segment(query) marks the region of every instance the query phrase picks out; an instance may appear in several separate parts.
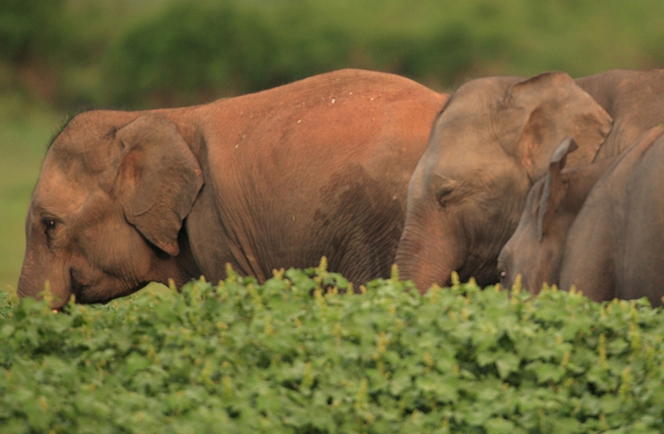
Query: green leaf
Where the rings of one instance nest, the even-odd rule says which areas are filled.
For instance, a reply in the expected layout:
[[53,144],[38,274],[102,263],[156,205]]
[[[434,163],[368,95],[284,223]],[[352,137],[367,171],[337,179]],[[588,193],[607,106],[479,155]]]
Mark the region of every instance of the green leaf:
[[491,418],[486,423],[486,430],[487,434],[514,434],[515,430],[515,426],[511,421],[501,418]]
[[0,330],[0,336],[7,338],[11,337],[15,330],[14,326],[10,324],[4,324]]
[[126,359],[126,369],[129,374],[133,374],[139,371],[146,369],[150,364],[148,359],[134,352],[129,355]]
[[518,371],[520,366],[520,359],[517,355],[510,353],[503,353],[496,361],[496,367],[498,371],[500,378],[505,379],[510,373]]
[[408,373],[400,371],[393,376],[389,383],[390,392],[394,395],[400,395],[404,390],[412,385],[412,381],[410,376]]
[[536,374],[537,380],[540,384],[544,384],[550,382],[558,384],[565,373],[565,369],[561,366],[556,365],[547,363],[538,362],[534,362],[527,366],[527,369],[534,372]]

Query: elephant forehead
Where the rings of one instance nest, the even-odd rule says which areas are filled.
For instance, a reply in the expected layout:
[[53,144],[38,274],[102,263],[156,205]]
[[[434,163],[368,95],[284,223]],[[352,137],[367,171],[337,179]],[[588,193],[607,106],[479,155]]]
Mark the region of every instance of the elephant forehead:
[[487,113],[495,109],[502,103],[509,86],[521,79],[514,77],[489,77],[472,80],[464,84],[452,94],[441,113],[441,119],[448,115],[472,116],[481,113]]
[[513,77],[502,78],[498,77],[473,80],[461,86],[450,98],[435,123],[431,144],[439,148],[454,152],[473,147],[476,152],[489,146],[498,146],[502,122],[499,115],[504,108],[504,98],[509,85],[514,83],[517,79]]
[[466,115],[462,111],[450,110],[450,113],[444,113],[437,123],[426,152],[430,158],[437,160],[459,161],[471,165],[476,161],[488,158],[494,158],[498,154],[505,155],[496,132],[496,128],[489,110],[478,110]]
[[466,179],[478,176],[489,178],[497,178],[510,177],[518,175],[513,159],[508,156],[498,147],[492,147],[488,146],[477,148],[470,146],[466,147],[458,146],[459,147],[450,146],[446,149],[442,149],[433,157],[427,161],[427,173],[444,178],[457,179]]
[[90,194],[92,185],[88,180],[87,186],[79,182],[63,171],[53,166],[45,164],[33,197],[34,203],[42,208],[58,215],[67,215],[74,212],[80,208]]

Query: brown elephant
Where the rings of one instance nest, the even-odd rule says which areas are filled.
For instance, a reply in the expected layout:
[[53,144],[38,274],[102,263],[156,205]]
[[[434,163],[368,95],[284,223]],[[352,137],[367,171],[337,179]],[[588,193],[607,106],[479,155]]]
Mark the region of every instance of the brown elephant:
[[515,232],[498,256],[498,267],[503,285],[510,286],[520,273],[526,286],[534,295],[540,291],[544,282],[557,285],[566,290],[573,285],[594,301],[603,301],[615,298],[632,299],[647,296],[653,305],[661,305],[663,292],[661,282],[664,275],[664,201],[663,195],[664,179],[661,169],[664,158],[664,127],[657,126],[643,134],[634,144],[621,154],[586,165],[564,170],[566,155],[574,149],[564,143],[557,149],[547,174],[535,184],[529,193],[523,214]]
[[225,277],[226,262],[243,275],[253,275],[263,282],[275,268],[313,266],[327,255],[329,268],[358,283],[389,274],[403,225],[408,181],[426,145],[432,121],[448,97],[405,78],[389,74],[357,70],[344,70],[316,76],[266,91],[192,107],[133,112],[117,111],[90,111],[75,116],[55,138],[46,155],[40,177],[31,200],[26,221],[27,248],[18,286],[19,296],[38,296],[48,279],[57,309],[73,295],[81,303],[104,302],[136,291],[151,281],[166,282],[172,277],[177,285],[204,274],[211,282]]
[[573,137],[579,148],[567,162],[572,166],[616,155],[641,134],[664,120],[664,70],[655,70],[642,72],[614,70],[575,80],[560,72],[545,73],[528,79],[513,77],[490,77],[468,81],[452,94],[434,123],[428,145],[414,172],[409,186],[406,221],[396,258],[403,278],[413,280],[422,292],[434,283],[445,284],[455,269],[464,281],[473,276],[481,286],[499,281],[496,266],[498,254],[516,228],[529,188],[546,170],[554,150],[566,136]]

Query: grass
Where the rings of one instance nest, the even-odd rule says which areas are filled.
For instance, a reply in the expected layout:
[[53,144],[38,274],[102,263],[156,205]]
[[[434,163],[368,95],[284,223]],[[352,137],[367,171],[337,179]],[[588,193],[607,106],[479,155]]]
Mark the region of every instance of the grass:
[[38,177],[47,143],[62,121],[62,116],[38,105],[26,103],[20,95],[2,95],[0,99],[0,247],[0,289],[4,290],[9,286],[16,288],[25,249],[24,221],[31,194]]

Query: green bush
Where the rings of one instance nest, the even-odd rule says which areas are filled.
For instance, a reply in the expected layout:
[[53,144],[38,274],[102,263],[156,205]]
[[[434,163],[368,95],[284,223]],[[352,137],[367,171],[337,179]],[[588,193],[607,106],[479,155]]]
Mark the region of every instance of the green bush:
[[342,68],[350,63],[350,49],[347,35],[336,28],[333,22],[307,19],[316,12],[304,6],[285,5],[272,16],[257,8],[244,7],[236,2],[205,4],[190,3],[174,3],[151,19],[138,22],[119,36],[106,57],[105,69],[108,98],[112,103],[136,106],[145,105],[145,99],[155,104],[183,104],[213,99],[222,95],[237,94],[265,89],[331,70]]
[[549,290],[534,298],[517,290],[481,289],[472,283],[432,289],[423,297],[396,277],[370,282],[359,294],[344,295],[335,289],[349,290],[346,280],[321,268],[281,272],[261,286],[253,279],[231,276],[216,287],[201,280],[184,286],[181,293],[144,290],[132,297],[101,306],[68,305],[68,314],[52,314],[45,303],[4,297],[0,299],[0,425],[4,434],[33,432],[128,433],[153,432],[176,433],[203,432],[236,433],[549,433],[661,433],[664,429],[663,345],[664,315],[643,301],[596,304],[578,294]]
[[142,21],[122,34],[111,48],[106,59],[107,90],[111,101],[134,105],[143,99],[163,95],[176,100],[190,100],[195,92],[218,90],[221,83],[230,88],[241,85],[232,83],[235,78],[243,76],[249,66],[257,71],[265,69],[266,58],[272,51],[271,42],[265,34],[264,26],[259,17],[244,13],[225,4],[214,7],[202,7],[192,3],[179,3],[147,22]]
[[411,3],[400,0],[204,0],[191,3],[183,0],[120,2],[108,0],[8,0],[0,4],[0,90],[4,80],[62,108],[88,104],[134,108],[190,104],[264,89],[319,73],[351,66],[402,74],[439,90],[449,89],[471,77],[496,74],[529,76],[545,70],[563,70],[576,77],[614,68],[640,68],[661,67],[664,60],[664,30],[659,19],[664,11],[664,3],[653,0],[606,0],[602,2],[515,0],[494,1],[490,0],[423,0]]
[[63,14],[64,0],[3,0],[0,4],[0,61],[10,61],[22,64],[35,58],[49,59],[53,50],[62,43],[61,38],[65,30],[60,26]]

